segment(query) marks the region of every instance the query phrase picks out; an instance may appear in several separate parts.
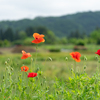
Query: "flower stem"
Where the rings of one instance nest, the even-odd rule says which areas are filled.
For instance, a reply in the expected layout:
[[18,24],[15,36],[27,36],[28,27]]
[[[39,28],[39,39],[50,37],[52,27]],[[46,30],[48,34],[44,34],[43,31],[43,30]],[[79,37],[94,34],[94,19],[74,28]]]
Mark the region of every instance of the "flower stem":
[[35,70],[36,63],[37,57],[37,51],[38,43],[36,46],[36,55],[34,65],[34,72]]

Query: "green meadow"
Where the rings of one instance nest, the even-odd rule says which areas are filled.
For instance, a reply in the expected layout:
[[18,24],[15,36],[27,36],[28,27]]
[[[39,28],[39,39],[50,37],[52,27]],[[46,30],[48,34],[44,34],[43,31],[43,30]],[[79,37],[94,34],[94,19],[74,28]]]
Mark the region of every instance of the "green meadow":
[[[87,49],[88,50],[79,50],[78,52],[82,53],[81,54],[81,62],[75,62],[70,55],[70,52],[74,52],[73,49],[73,45],[41,45],[37,47],[37,52],[31,52],[29,53],[33,56],[26,59],[21,59],[22,55],[22,53],[13,53],[10,51],[14,48],[0,48],[0,51],[2,51],[2,53],[0,56],[0,79],[1,83],[0,90],[0,100],[95,100],[100,99],[99,88],[100,90],[99,69],[100,64],[99,61],[99,57],[95,52],[99,49],[99,45],[86,45]],[[38,73],[37,77],[31,78],[27,78],[28,72],[30,72],[30,70],[27,72],[23,72],[21,71],[21,67],[25,65],[29,67],[29,69],[32,68],[32,71]],[[62,47],[65,51],[55,52],[51,52],[48,50],[52,49],[56,49],[60,49],[61,51]],[[34,46],[30,46],[35,49],[35,44]],[[28,45],[27,48],[29,48]]]

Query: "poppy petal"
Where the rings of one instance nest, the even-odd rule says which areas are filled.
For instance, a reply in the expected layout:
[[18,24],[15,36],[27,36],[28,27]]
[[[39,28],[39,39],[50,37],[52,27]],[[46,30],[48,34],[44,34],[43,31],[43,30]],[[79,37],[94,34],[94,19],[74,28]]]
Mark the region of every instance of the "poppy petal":
[[22,55],[21,59],[25,59],[29,57],[31,57],[30,53],[26,53],[23,49],[22,51]]
[[40,39],[36,39],[32,41],[32,43],[36,43],[37,44],[43,42],[44,42],[46,41],[42,38],[38,38]]
[[27,66],[22,66],[21,69],[21,71],[27,72],[29,69]]
[[28,77],[27,75],[28,79],[30,77],[36,77],[37,75],[37,73],[31,72],[33,73],[28,73]]
[[69,54],[73,57],[72,58],[77,62],[80,62],[81,61],[80,56],[81,58],[81,54],[78,52],[73,52]]
[[39,34],[38,33],[34,33],[33,36],[35,38],[39,36]]

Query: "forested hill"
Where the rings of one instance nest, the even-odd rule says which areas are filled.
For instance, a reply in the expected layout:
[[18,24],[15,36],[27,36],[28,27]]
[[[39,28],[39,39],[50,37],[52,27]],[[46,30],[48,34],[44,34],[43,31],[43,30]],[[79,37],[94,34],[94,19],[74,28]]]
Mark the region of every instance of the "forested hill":
[[72,32],[79,31],[80,33],[84,33],[88,34],[92,31],[98,27],[100,28],[100,11],[95,12],[91,12],[91,11],[89,12],[85,12],[79,13],[68,15],[57,17],[36,17],[36,18],[32,20],[28,19],[26,19],[15,21],[1,21],[0,24],[0,29],[5,29],[9,27],[10,27],[14,30],[24,30],[28,27],[33,26],[33,27],[42,26],[46,27],[54,32],[56,36],[66,36]]

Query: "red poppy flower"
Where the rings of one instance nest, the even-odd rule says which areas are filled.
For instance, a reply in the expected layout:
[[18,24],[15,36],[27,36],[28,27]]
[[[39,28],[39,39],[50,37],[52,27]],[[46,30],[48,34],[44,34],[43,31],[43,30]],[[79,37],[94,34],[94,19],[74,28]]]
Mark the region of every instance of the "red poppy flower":
[[27,53],[23,50],[22,49],[22,53],[23,57],[22,55],[21,59],[25,59],[29,57],[31,57],[30,53]]
[[29,69],[27,66],[22,66],[21,69],[21,71],[27,72]]
[[43,42],[45,42],[44,37],[43,39],[44,35],[41,34],[41,35],[37,33],[35,33],[34,32],[33,37],[36,39],[31,42],[37,44]]
[[100,49],[98,50],[96,51],[98,52],[94,52],[100,56]]
[[36,77],[37,75],[38,74],[33,72],[28,74],[28,78],[31,77]]
[[73,52],[69,54],[72,56],[72,57],[76,62],[80,62],[81,60],[80,61],[81,54],[78,52]]

